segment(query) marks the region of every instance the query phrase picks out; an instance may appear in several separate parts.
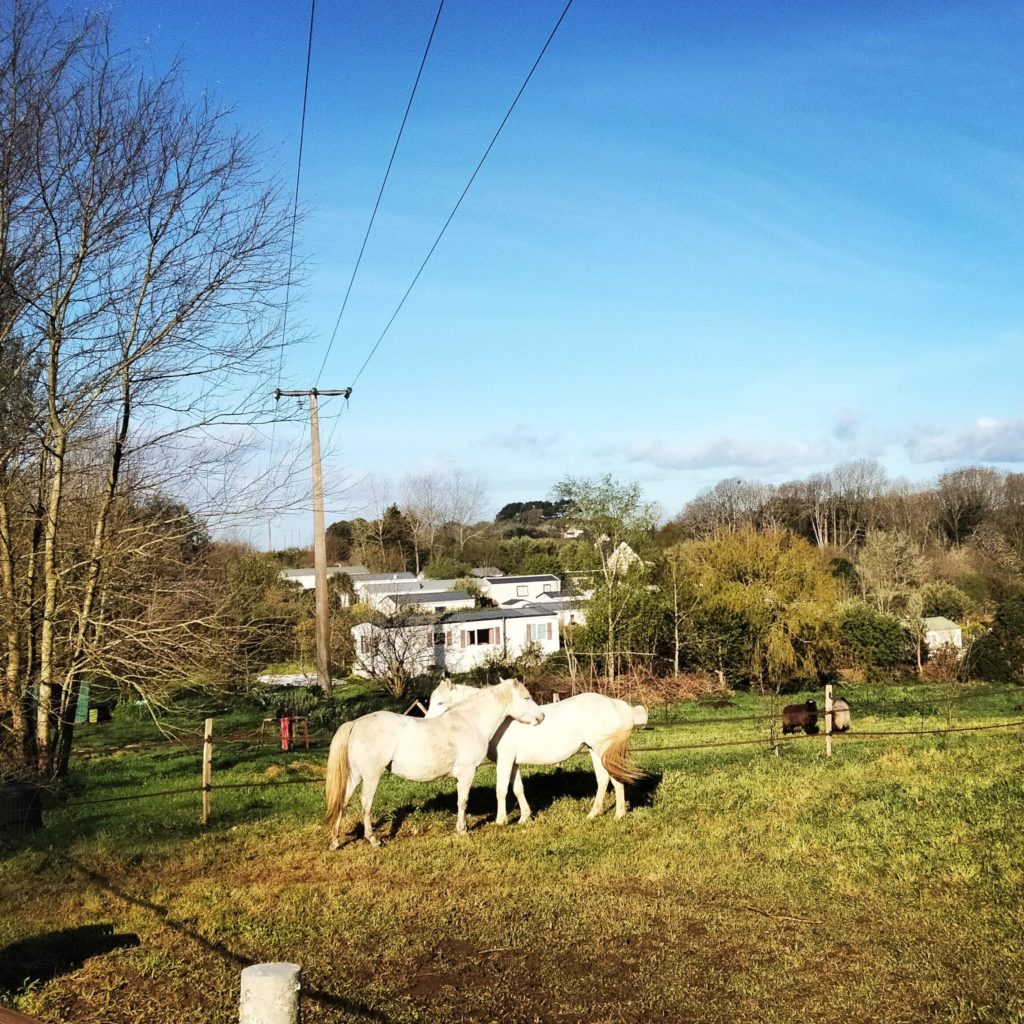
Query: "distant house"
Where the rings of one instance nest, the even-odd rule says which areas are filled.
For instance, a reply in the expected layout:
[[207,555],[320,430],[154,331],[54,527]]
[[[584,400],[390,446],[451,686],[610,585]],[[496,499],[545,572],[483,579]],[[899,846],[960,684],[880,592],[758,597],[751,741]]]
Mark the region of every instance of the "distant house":
[[[311,568],[289,569],[284,569],[279,572],[280,579],[297,583],[304,589],[315,589],[315,569]],[[350,567],[340,566],[327,566],[326,573],[328,578],[342,574],[351,574]]]
[[933,616],[924,619],[926,629],[925,638],[929,651],[934,652],[944,647],[952,647],[958,650],[963,650],[962,628],[950,619],[942,616]]
[[561,590],[561,582],[558,576],[551,574],[542,575],[487,577],[481,580],[481,592],[499,606],[514,598],[533,600],[545,592],[555,592]]
[[613,575],[621,572],[625,572],[635,565],[641,564],[642,560],[626,542],[622,541],[607,558],[607,569]]
[[396,626],[363,623],[351,628],[357,650],[353,672],[358,675],[369,676],[383,669],[389,659],[401,657],[414,675],[438,669],[454,673],[467,671],[492,659],[512,660],[520,655],[528,645],[536,644],[544,654],[553,654],[559,650],[559,633],[556,613],[534,605],[521,608],[504,608],[458,611],[434,617],[424,617]]
[[555,592],[546,592],[539,595],[534,603],[540,607],[549,608],[558,614],[560,624],[564,627],[570,625],[583,625],[586,621],[586,609],[587,599],[562,590]]
[[475,608],[475,599],[465,591],[413,591],[411,592],[388,595],[378,599],[377,608],[387,614],[395,614],[399,612],[411,612],[421,614],[441,614]]
[[384,610],[383,600],[401,594],[414,594],[425,598],[429,595],[436,595],[450,592],[457,581],[453,579],[439,580],[431,580],[418,578],[411,574],[407,574],[407,578],[356,583],[355,588],[360,602],[378,610]]

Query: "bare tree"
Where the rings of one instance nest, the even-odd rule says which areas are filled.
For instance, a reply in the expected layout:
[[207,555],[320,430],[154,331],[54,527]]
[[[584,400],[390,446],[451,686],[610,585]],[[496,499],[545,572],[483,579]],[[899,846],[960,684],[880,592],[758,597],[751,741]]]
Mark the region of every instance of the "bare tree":
[[[10,298],[0,334],[30,338],[40,400],[38,550],[26,541],[16,571],[20,603],[36,607],[35,578],[38,573],[37,701],[34,738],[39,772],[50,774],[65,771],[78,692],[99,636],[114,629],[106,615],[104,573],[125,472],[134,464],[140,482],[149,468],[173,466],[176,474],[219,438],[263,415],[279,352],[274,298],[285,279],[289,218],[276,188],[259,181],[254,144],[231,130],[226,115],[210,98],[186,102],[177,67],[160,79],[141,74],[112,50],[105,15],[54,15],[42,2],[11,5],[0,17],[0,220],[0,266]],[[32,487],[4,491],[8,521],[23,515]],[[29,664],[7,652],[7,679]]]
[[416,572],[421,570],[421,557],[424,551],[429,552],[434,546],[438,530],[443,524],[445,515],[442,483],[438,474],[432,472],[424,474],[407,476],[403,481],[402,490],[404,506],[413,532]]
[[435,643],[433,622],[404,613],[397,613],[391,616],[383,617],[361,630],[356,655],[357,663],[367,675],[393,697],[400,698],[404,695],[410,681],[433,668],[433,654]]

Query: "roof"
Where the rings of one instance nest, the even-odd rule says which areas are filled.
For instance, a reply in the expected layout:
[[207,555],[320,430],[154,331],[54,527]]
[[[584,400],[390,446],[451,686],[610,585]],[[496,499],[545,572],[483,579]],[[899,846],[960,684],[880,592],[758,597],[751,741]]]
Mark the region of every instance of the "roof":
[[427,591],[421,592],[414,592],[391,595],[391,599],[398,605],[403,605],[429,604],[473,600],[471,595],[463,591]]
[[420,580],[415,577],[405,579],[391,580],[386,579],[376,582],[360,583],[360,590],[365,594],[386,596],[390,593],[405,593],[409,592],[424,593],[439,593],[448,592],[457,581],[453,579],[445,580]]
[[[403,628],[411,626],[433,626],[458,623],[503,620],[518,618],[556,618],[556,611],[551,607],[542,607],[537,604],[521,608],[502,608],[456,611],[435,615],[410,616],[400,624]],[[376,629],[388,628],[377,623],[361,623],[351,627],[355,629],[367,628]]]
[[544,575],[487,577],[487,582],[492,583],[510,584],[549,581],[559,582],[559,576],[552,574],[542,574]]
[[500,569],[495,566],[485,566],[471,569],[471,576],[478,578],[498,578],[503,575]]
[[936,616],[932,617],[925,617],[924,621],[928,631],[942,631],[962,628],[958,624],[943,616]]
[[553,610],[534,605],[521,608],[498,608],[447,613],[441,617],[440,621],[447,623],[478,621],[532,617],[546,617],[556,615]]
[[355,582],[357,581],[362,584],[375,582],[399,580],[411,580],[416,578],[414,573],[408,571],[384,573],[372,573],[365,570],[356,571],[356,566],[341,570],[349,572]]
[[571,597],[563,597],[541,602],[539,599],[530,606],[539,609],[543,612],[555,610],[560,611],[585,611],[585,606]]
[[[285,578],[293,578],[314,575],[316,570],[313,566],[308,568],[288,568],[280,570],[280,577]],[[344,567],[330,566],[326,568],[326,575],[336,575],[349,571]]]

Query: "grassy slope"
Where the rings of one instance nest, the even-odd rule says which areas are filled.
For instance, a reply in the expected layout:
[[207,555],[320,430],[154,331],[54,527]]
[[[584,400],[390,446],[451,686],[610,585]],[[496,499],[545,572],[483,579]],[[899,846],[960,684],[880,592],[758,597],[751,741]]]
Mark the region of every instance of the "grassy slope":
[[[51,1022],[228,1022],[237,1019],[238,972],[247,962],[286,959],[304,965],[306,1023],[337,1020],[440,1021],[1019,1021],[1024,1020],[1020,980],[1024,948],[1024,744],[1018,731],[836,742],[836,757],[825,760],[820,740],[793,743],[776,759],[761,746],[640,754],[658,784],[633,792],[634,808],[624,822],[584,820],[593,792],[585,755],[556,770],[532,770],[525,784],[540,821],[528,828],[493,826],[493,768],[481,768],[469,809],[476,826],[467,838],[453,834],[454,782],[414,785],[388,777],[377,792],[376,818],[394,838],[379,851],[354,840],[339,853],[328,854],[318,784],[215,792],[213,826],[200,829],[194,795],[74,807],[86,799],[197,784],[199,750],[170,747],[82,761],[67,805],[48,813],[48,828],[0,859],[0,965],[14,961],[41,980],[56,965],[63,973],[28,985],[7,979],[21,1009]],[[319,774],[325,754],[225,743],[216,750],[215,782],[303,779]],[[100,922],[139,943],[66,963],[31,959],[33,937]],[[929,715],[924,689],[856,695],[910,709],[904,717],[857,715],[854,729],[943,727],[945,713]],[[761,724],[728,723],[697,728],[663,726],[636,735],[638,748],[763,736]],[[955,725],[1022,718],[1013,694],[957,705]],[[755,698],[739,697],[736,709],[684,711],[688,718],[712,719],[760,710]]]

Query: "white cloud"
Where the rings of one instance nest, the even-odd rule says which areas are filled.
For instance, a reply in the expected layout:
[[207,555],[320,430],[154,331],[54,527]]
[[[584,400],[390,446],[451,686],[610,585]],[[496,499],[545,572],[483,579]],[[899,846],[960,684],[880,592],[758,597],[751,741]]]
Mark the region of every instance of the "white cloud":
[[480,446],[514,451],[533,452],[544,450],[547,455],[551,454],[550,449],[558,441],[558,435],[554,433],[541,433],[529,427],[523,421],[519,422],[505,431],[490,434],[481,442]]
[[838,412],[832,430],[832,434],[838,441],[847,442],[856,440],[861,430],[862,424],[861,416],[853,410],[843,409]]
[[1024,417],[1005,419],[981,417],[972,426],[958,432],[936,430],[923,427],[917,427],[905,443],[908,456],[915,462],[937,462],[955,460],[993,462],[1024,463]]
[[828,461],[834,456],[828,443],[813,442],[778,443],[720,438],[693,445],[674,445],[658,440],[648,440],[633,443],[620,450],[628,461],[648,464],[664,469],[687,470],[735,467],[783,472],[788,467],[813,465]]

